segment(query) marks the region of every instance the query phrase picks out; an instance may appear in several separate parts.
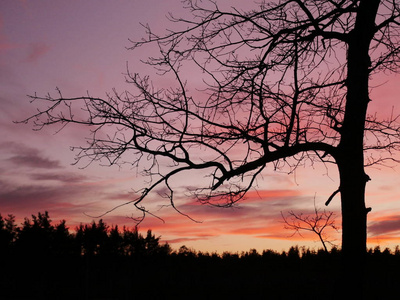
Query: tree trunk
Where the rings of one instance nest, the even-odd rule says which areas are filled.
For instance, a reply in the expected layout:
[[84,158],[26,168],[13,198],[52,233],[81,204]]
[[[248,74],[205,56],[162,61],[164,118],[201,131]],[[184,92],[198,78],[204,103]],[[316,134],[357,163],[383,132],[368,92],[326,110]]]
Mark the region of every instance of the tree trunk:
[[342,162],[338,163],[340,172],[341,187],[342,219],[342,242],[343,264],[343,282],[342,284],[343,290],[346,294],[351,293],[352,299],[362,299],[360,295],[363,291],[365,264],[367,233],[367,213],[365,205],[365,196],[366,176],[362,167],[350,162],[350,159],[355,156],[350,154]]
[[341,134],[341,139],[338,149],[337,161],[340,177],[340,185],[342,212],[342,247],[344,262],[344,288],[351,292],[355,298],[360,299],[362,289],[366,250],[367,234],[367,210],[365,206],[365,191],[366,183],[369,179],[364,170],[363,144],[366,114],[369,101],[369,70],[370,64],[369,49],[371,40],[374,34],[375,20],[380,0],[364,0],[360,2],[354,29],[349,35],[347,57],[348,64],[347,75],[347,95],[345,113]]

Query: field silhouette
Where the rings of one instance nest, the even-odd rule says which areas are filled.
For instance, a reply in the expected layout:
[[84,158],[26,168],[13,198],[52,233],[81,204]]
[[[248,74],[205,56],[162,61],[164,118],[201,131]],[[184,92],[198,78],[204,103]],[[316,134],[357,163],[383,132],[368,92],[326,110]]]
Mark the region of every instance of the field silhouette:
[[[71,234],[64,220],[53,226],[48,212],[27,218],[19,227],[15,223],[15,217],[11,215],[4,218],[0,215],[0,253],[1,275],[0,279],[1,299],[200,299],[334,299],[343,296],[339,283],[341,271],[341,249],[333,248],[329,252],[294,246],[280,253],[272,250],[265,250],[260,254],[254,249],[239,253],[205,253],[182,246],[176,250],[164,243],[149,230],[145,235],[140,234],[137,229],[111,227],[101,220],[77,227]],[[367,299],[389,299],[395,296],[400,276],[400,247],[394,251],[377,248],[368,250],[364,291]]]

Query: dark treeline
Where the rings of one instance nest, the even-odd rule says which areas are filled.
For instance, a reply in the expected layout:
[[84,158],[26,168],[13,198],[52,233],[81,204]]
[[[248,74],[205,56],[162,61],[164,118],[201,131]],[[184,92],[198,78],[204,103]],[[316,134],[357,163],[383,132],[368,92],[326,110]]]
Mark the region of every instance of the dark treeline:
[[[261,253],[254,250],[238,253],[206,253],[182,246],[177,250],[173,250],[168,243],[160,243],[160,237],[156,237],[150,230],[144,235],[140,234],[137,229],[120,228],[116,225],[110,227],[102,220],[88,224],[81,224],[71,233],[64,220],[54,225],[47,212],[26,219],[19,227],[16,223],[14,216],[0,217],[0,287],[2,299],[137,299],[145,297],[149,299],[228,299],[319,299],[323,295],[324,299],[333,299],[341,296],[338,290],[341,268],[341,250],[333,247],[329,253],[324,251],[295,246],[281,253],[271,250],[265,250]],[[368,299],[376,299],[395,291],[400,278],[400,247],[393,250],[376,248],[368,250],[368,264],[365,289]]]
[[137,229],[131,229],[123,227],[121,231],[117,225],[109,227],[101,218],[97,223],[94,221],[90,224],[81,224],[75,228],[75,233],[70,233],[65,220],[64,220],[53,226],[48,212],[42,213],[39,212],[37,216],[33,214],[31,219],[25,218],[21,226],[17,226],[13,215],[3,218],[0,213],[0,250],[3,255],[9,253],[21,255],[70,256],[129,255],[142,255],[169,254],[172,250],[167,243],[163,245],[159,244],[160,237],[155,237],[149,229],[146,236],[139,233]]

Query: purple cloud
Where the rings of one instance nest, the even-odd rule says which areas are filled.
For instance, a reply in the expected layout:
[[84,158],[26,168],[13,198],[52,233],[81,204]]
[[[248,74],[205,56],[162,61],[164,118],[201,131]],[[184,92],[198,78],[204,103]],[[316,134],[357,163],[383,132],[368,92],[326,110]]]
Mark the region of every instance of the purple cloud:
[[29,155],[17,155],[10,158],[7,160],[18,166],[26,167],[39,168],[43,168],[48,169],[61,168],[59,161],[51,160],[46,158],[40,157],[38,154],[32,153]]
[[38,168],[45,169],[51,169],[62,168],[60,162],[56,160],[52,160],[43,156],[43,155],[39,150],[25,145],[21,143],[10,142],[4,143],[0,145],[0,150],[5,150],[14,155],[4,160],[10,162],[15,166],[20,167]]
[[92,185],[62,184],[55,185],[27,184],[21,184],[0,180],[0,213],[5,214],[9,213],[23,217],[28,216],[33,213],[40,212],[49,211],[51,215],[57,219],[65,219],[69,220],[77,218],[84,220],[86,213],[94,208],[101,209],[101,203],[104,199],[98,196],[98,185]]
[[372,223],[368,228],[369,233],[374,236],[376,235],[380,235],[396,231],[400,231],[400,216],[394,216],[389,219]]
[[35,42],[37,43],[33,43],[29,46],[28,53],[28,54],[25,60],[25,62],[32,63],[37,61],[38,60],[50,50],[51,48],[50,46],[42,42]]
[[65,183],[77,183],[83,181],[88,178],[86,176],[70,173],[43,173],[45,174],[40,173],[30,174],[30,178],[37,181],[44,181],[48,180],[57,181]]

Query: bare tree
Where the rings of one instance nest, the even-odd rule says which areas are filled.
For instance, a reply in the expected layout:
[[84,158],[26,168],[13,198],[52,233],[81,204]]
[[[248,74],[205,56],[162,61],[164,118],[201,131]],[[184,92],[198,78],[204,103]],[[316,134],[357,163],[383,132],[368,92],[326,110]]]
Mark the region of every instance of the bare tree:
[[[147,36],[139,42],[133,42],[132,49],[148,45],[159,48],[159,56],[149,58],[145,63],[156,68],[161,75],[174,75],[177,84],[168,89],[156,88],[149,77],[128,72],[127,79],[135,88],[135,92],[112,93],[105,99],[90,97],[65,98],[61,95],[33,96],[33,100],[43,100],[49,103],[47,107],[25,121],[34,120],[38,129],[48,125],[77,123],[90,126],[92,135],[89,144],[81,148],[78,157],[96,161],[104,158],[111,164],[122,163],[124,154],[128,152],[137,155],[129,163],[139,167],[144,166],[143,174],[151,178],[150,183],[132,203],[144,213],[148,212],[144,204],[147,195],[163,184],[169,191],[169,202],[174,206],[171,178],[180,172],[201,170],[209,172],[209,184],[192,191],[199,201],[219,206],[230,206],[242,199],[265,168],[294,170],[299,164],[319,162],[337,164],[341,183],[334,195],[340,193],[342,210],[342,248],[348,273],[355,272],[354,278],[361,274],[366,250],[367,209],[365,205],[365,187],[370,178],[365,172],[365,166],[392,160],[390,153],[399,149],[400,130],[397,116],[382,119],[367,113],[371,76],[381,72],[397,72],[399,68],[400,7],[397,0],[292,0],[266,1],[246,11],[233,8],[222,10],[217,2],[188,0],[183,3],[191,13],[191,18],[169,18],[182,28],[159,35],[146,25]],[[189,90],[191,75],[186,81],[184,69],[188,65],[192,74],[197,69],[203,78],[204,89],[195,93]]]
[[316,205],[314,200],[314,213],[312,214],[295,213],[293,210],[289,211],[287,217],[281,212],[282,217],[285,224],[284,229],[294,230],[292,236],[296,234],[302,236],[301,231],[307,231],[315,233],[318,237],[325,251],[328,253],[327,243],[328,244],[335,246],[331,240],[326,232],[328,228],[338,231],[335,222],[335,216],[334,212],[319,209]]

